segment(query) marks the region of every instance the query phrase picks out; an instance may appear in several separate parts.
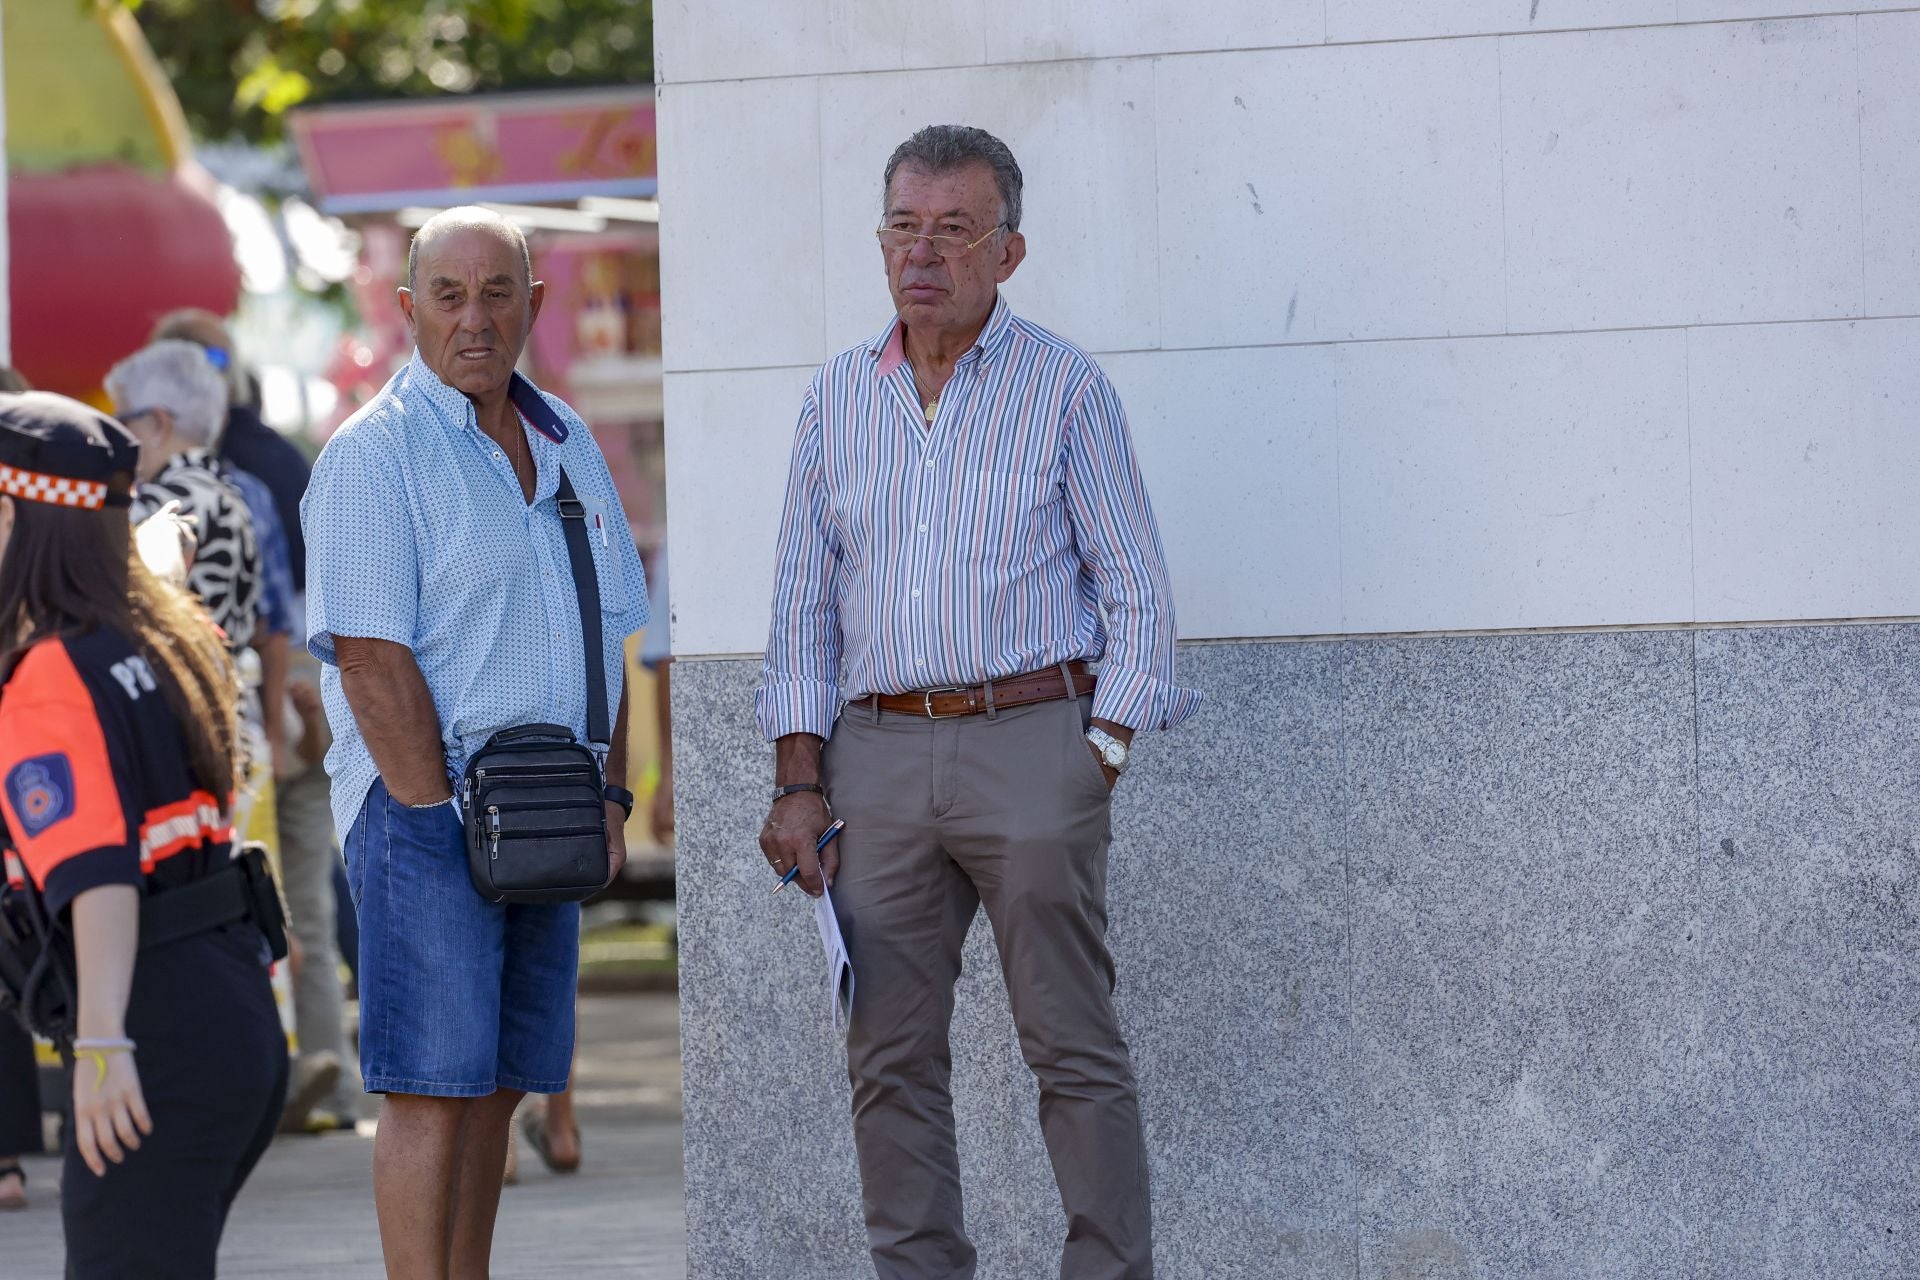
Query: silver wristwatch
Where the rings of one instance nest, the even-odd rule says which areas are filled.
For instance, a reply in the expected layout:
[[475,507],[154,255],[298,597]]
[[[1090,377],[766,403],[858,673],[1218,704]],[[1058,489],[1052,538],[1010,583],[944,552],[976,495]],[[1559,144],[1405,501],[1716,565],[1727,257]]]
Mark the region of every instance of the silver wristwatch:
[[1086,731],[1085,738],[1094,748],[1103,763],[1117,774],[1124,772],[1129,762],[1129,749],[1127,745],[1098,726],[1093,726]]

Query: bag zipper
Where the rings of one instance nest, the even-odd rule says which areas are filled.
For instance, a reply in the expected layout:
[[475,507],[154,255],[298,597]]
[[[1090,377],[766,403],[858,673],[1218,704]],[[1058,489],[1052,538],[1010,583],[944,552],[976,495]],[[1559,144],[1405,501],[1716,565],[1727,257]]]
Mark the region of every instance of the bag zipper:
[[537,778],[571,774],[585,777],[587,770],[580,764],[525,764],[476,768],[474,776],[476,783],[483,783],[491,774],[496,780],[520,778]]
[[582,837],[594,834],[593,829],[569,828],[518,830],[509,833],[499,829],[496,824],[493,840],[496,850],[499,840],[541,839],[559,837]]

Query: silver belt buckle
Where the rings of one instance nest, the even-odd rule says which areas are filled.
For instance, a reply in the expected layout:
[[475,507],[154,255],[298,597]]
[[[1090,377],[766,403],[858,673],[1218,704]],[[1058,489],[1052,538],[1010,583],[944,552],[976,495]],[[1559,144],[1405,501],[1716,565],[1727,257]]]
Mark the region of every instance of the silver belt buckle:
[[942,715],[934,710],[932,700],[936,694],[955,693],[967,693],[967,686],[952,686],[923,690],[923,707],[926,717],[933,720],[948,718],[957,718],[974,713],[973,709]]

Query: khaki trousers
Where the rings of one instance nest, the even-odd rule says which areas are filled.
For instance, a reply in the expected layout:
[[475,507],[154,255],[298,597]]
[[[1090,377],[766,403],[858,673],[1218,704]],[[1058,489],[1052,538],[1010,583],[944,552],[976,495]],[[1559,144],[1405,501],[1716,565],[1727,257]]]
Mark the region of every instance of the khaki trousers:
[[965,935],[980,904],[992,926],[1024,1058],[1040,1083],[1039,1117],[1068,1223],[1060,1273],[1063,1280],[1148,1280],[1152,1275],[1148,1174],[1133,1072],[1113,1011],[1114,967],[1105,943],[1109,800],[1104,776],[1083,738],[1091,701],[1083,697],[946,720],[877,713],[868,705],[848,705],[824,751],[823,776],[835,815],[846,820],[833,894],[856,979],[855,1009],[847,1043],[854,1126],[872,1256],[880,1280],[971,1280],[977,1256],[965,1233],[951,1094],[949,1030]]

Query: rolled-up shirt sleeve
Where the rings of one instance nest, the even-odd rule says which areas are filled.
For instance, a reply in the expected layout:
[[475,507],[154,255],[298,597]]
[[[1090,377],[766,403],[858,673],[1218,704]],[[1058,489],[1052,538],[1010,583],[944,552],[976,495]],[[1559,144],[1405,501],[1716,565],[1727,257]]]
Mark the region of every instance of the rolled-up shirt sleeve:
[[838,567],[838,545],[831,524],[823,471],[822,432],[816,387],[807,393],[797,426],[777,547],[772,613],[762,684],[756,692],[756,714],[760,729],[770,741],[797,732],[829,737],[839,708],[840,629],[833,598],[833,579]]
[[377,639],[413,647],[418,613],[418,567],[411,510],[398,460],[381,448],[378,435],[363,427],[337,435],[320,455],[301,506],[302,524],[308,551],[307,647],[317,660],[336,666],[335,636]]
[[1094,697],[1093,716],[1138,730],[1170,729],[1195,714],[1202,694],[1175,682],[1176,630],[1173,599],[1158,531],[1119,397],[1105,377],[1096,373],[1075,402],[1065,429],[1066,496],[1082,561],[1094,582],[1109,635]]

